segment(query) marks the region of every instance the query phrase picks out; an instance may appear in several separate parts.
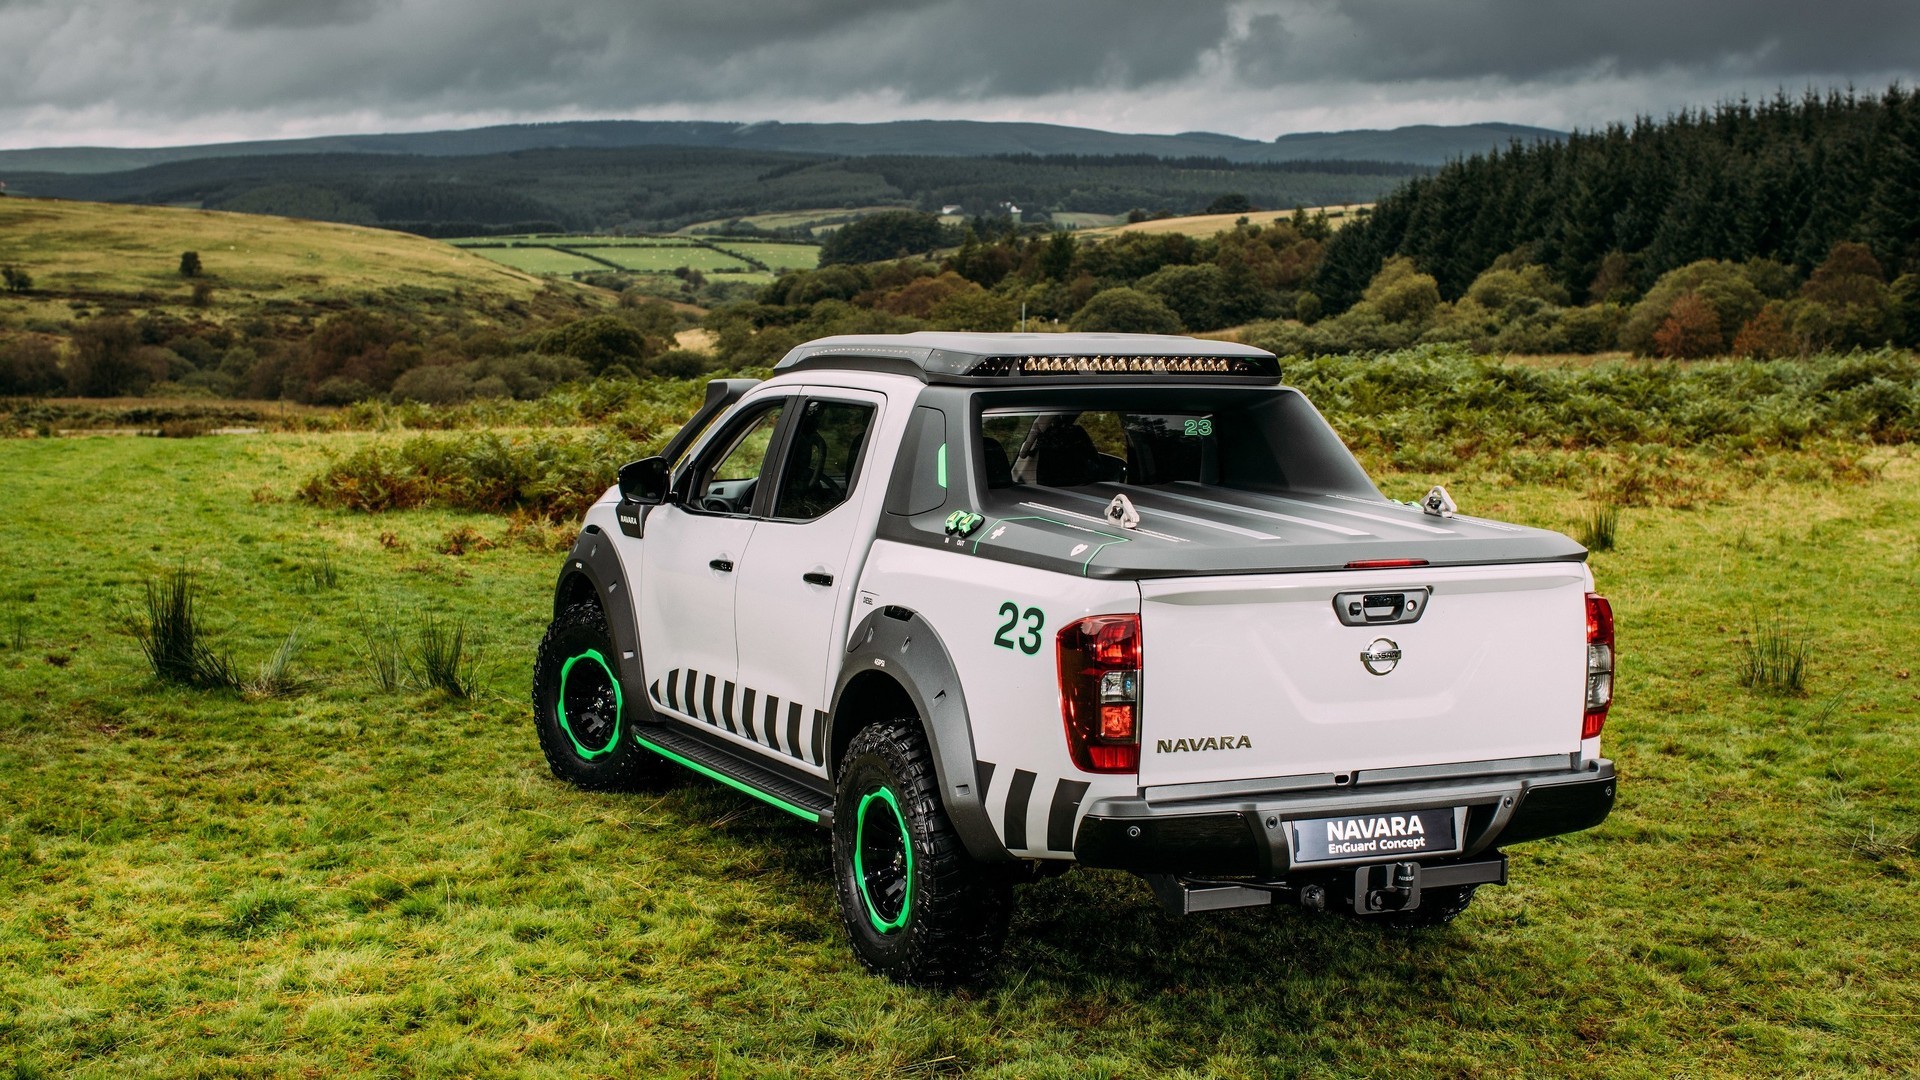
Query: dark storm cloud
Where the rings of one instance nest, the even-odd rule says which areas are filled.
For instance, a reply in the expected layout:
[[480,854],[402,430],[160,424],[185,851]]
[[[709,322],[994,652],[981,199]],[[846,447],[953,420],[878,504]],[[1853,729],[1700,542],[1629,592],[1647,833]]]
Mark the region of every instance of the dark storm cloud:
[[180,142],[173,134],[239,135],[410,127],[582,115],[698,115],[741,119],[878,119],[905,115],[1019,117],[1163,130],[1203,128],[1266,134],[1307,123],[1499,119],[1585,122],[1715,100],[1717,96],[1858,79],[1866,90],[1920,68],[1920,3],[1897,2],[1807,4],[1804,0],[1634,0],[1565,2],[1393,0],[648,0],[174,0],[0,0],[0,144],[70,142],[91,130]]
[[226,24],[236,29],[289,28],[348,25],[367,21],[381,4],[382,0],[235,0]]
[[1815,4],[1800,0],[1615,0],[1611,2],[1543,3],[1533,0],[1373,0],[1355,3],[1285,3],[1249,18],[1246,35],[1229,45],[1230,54],[1249,77],[1292,81],[1307,77],[1360,78],[1387,82],[1492,78],[1521,82],[1574,72],[1605,70],[1633,76],[1680,69],[1735,71],[1766,79],[1910,69],[1920,63],[1920,5],[1908,0]]

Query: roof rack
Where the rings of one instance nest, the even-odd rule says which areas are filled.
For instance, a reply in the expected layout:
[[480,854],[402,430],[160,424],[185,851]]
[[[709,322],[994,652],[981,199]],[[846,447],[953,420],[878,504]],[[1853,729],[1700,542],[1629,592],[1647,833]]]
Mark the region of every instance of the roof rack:
[[816,369],[882,370],[914,375],[926,381],[1024,383],[1036,378],[1137,377],[1232,379],[1272,385],[1282,377],[1278,359],[1268,351],[1236,343],[1166,335],[1122,334],[1003,334],[920,332],[897,335],[844,335],[814,340],[793,348],[775,367],[775,372]]

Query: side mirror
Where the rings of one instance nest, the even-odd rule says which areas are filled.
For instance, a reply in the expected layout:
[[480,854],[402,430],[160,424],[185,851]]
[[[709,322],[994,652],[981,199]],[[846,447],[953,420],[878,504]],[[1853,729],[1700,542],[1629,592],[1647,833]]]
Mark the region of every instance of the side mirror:
[[669,465],[666,458],[657,456],[631,462],[621,467],[618,474],[618,488],[624,500],[645,505],[659,504],[667,500],[670,483]]

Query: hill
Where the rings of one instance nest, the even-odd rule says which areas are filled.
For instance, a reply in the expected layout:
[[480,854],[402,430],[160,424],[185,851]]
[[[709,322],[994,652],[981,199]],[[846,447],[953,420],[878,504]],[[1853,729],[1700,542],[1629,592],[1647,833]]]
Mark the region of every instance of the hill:
[[1212,157],[1243,163],[1314,160],[1392,161],[1429,166],[1506,146],[1511,141],[1559,140],[1563,132],[1501,123],[1287,134],[1269,142],[1207,132],[1166,135],[1119,133],[1051,124],[925,120],[876,123],[750,123],[691,121],[587,121],[492,126],[465,130],[339,136],[149,148],[61,147],[0,151],[0,179],[27,172],[99,173],[124,171],[173,162],[211,158],[325,154],[389,154],[435,156],[480,156],[540,149],[612,149],[655,146],[765,151],[846,156],[1146,155],[1165,158]]
[[1195,214],[1223,193],[1237,193],[1266,208],[1369,202],[1427,169],[1403,164],[1354,161],[1233,162],[1219,157],[1167,159],[1155,156],[820,156],[778,151],[653,146],[621,149],[549,149],[466,157],[349,153],[207,158],[97,174],[21,173],[9,178],[17,191],[75,199],[192,206],[382,226],[438,236],[603,231],[666,232],[699,222],[826,207],[890,206],[935,210],[954,205],[970,216],[1019,212],[1030,218],[1059,211],[1123,214],[1135,208]]
[[[191,306],[196,283],[210,286],[213,294],[202,301],[215,316],[236,317],[267,311],[332,310],[370,302],[459,297],[471,310],[482,313],[510,304],[527,304],[549,288],[544,280],[446,244],[388,230],[237,213],[8,197],[0,199],[0,263],[27,272],[34,284],[30,293],[0,297],[0,310],[66,309],[72,302],[133,303],[144,307]],[[199,254],[202,275],[190,279],[180,273],[181,255],[188,250]]]

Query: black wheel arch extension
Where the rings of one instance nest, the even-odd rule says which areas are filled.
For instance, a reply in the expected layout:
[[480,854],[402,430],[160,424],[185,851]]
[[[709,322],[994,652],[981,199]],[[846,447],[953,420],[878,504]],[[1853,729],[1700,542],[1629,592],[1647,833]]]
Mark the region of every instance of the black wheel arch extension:
[[655,720],[645,689],[638,631],[627,578],[611,538],[597,525],[587,525],[577,538],[556,581],[553,610],[555,616],[572,605],[590,599],[598,603],[605,617],[616,652],[615,664],[632,720],[647,722]]
[[945,810],[970,856],[985,863],[1014,861],[992,824],[981,795],[968,711],[960,679],[949,653],[932,626],[914,611],[892,606],[867,609],[863,617],[857,605],[855,626],[836,681],[828,723],[826,767],[834,777],[856,732],[869,723],[901,720],[899,705],[909,707],[921,725],[930,748]]

